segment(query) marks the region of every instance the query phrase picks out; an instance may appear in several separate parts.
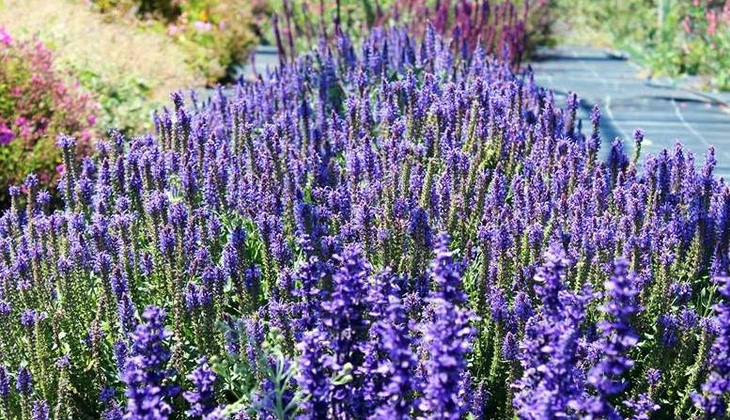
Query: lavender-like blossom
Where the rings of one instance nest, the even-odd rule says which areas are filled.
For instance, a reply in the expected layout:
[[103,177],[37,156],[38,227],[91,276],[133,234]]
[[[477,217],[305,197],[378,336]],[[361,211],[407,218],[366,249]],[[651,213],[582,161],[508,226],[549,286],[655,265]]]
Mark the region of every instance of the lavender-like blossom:
[[555,246],[547,253],[545,263],[539,270],[535,278],[535,292],[541,302],[541,312],[537,313],[527,321],[524,337],[520,344],[520,356],[523,372],[522,377],[514,383],[515,392],[513,402],[516,413],[520,419],[536,419],[566,417],[573,415],[582,398],[584,391],[583,375],[577,363],[580,328],[585,316],[585,307],[592,297],[589,291],[576,294],[565,291],[565,275],[570,263],[560,249]]
[[297,381],[308,397],[301,406],[303,419],[313,419],[326,418],[330,417],[330,411],[333,388],[325,363],[327,356],[325,352],[329,344],[325,338],[325,334],[318,330],[305,332],[303,339],[298,346],[301,353],[299,360],[299,373]]
[[32,375],[29,369],[25,366],[21,366],[18,372],[17,376],[16,385],[16,389],[21,395],[28,396],[33,393],[33,382]]
[[101,417],[102,420],[123,420],[124,415],[118,404],[115,401],[110,403],[110,406],[103,411]]
[[187,377],[193,385],[193,391],[186,391],[183,395],[186,401],[190,404],[190,408],[186,411],[186,415],[192,418],[199,418],[208,419],[213,412],[222,408],[216,405],[215,392],[215,387],[217,379],[216,375],[208,366],[206,358],[202,358],[199,362],[197,368]]
[[623,404],[631,410],[632,414],[630,418],[632,420],[650,420],[653,412],[659,411],[660,407],[648,394],[642,393],[635,398],[623,402]]
[[469,385],[463,383],[463,373],[466,369],[467,363],[466,356],[470,352],[474,331],[470,325],[471,315],[465,306],[466,297],[463,291],[461,268],[453,259],[453,254],[448,248],[451,240],[447,234],[440,234],[436,248],[436,255],[431,264],[429,273],[436,289],[429,296],[431,311],[430,320],[424,326],[424,343],[429,350],[429,358],[426,364],[427,383],[424,390],[424,395],[419,408],[425,412],[428,418],[439,419],[459,419],[466,413],[466,406],[462,398],[464,387]]
[[11,386],[9,373],[5,366],[0,365],[0,406],[3,410],[7,410],[9,402]]
[[[328,300],[323,302],[322,327],[328,334],[332,354],[325,357],[325,367],[335,374],[341,373],[348,368],[357,373],[364,362],[363,344],[367,341],[368,323],[366,318],[367,308],[367,287],[366,282],[370,267],[359,249],[347,249],[339,259],[341,265],[332,278],[333,290]],[[349,383],[335,386],[333,396],[333,408],[337,413],[339,409],[344,413],[357,413],[363,409],[364,401],[361,387],[362,377],[355,376]]]
[[636,277],[628,272],[629,262],[624,259],[619,259],[614,262],[614,267],[612,275],[604,284],[608,298],[602,309],[608,318],[598,323],[603,336],[598,345],[603,356],[599,363],[590,370],[587,375],[587,381],[595,390],[597,395],[588,399],[584,406],[587,413],[595,418],[617,419],[621,418],[615,407],[611,406],[610,399],[622,393],[629,385],[620,377],[634,366],[634,361],[627,357],[626,353],[637,344],[639,338],[631,325],[631,318],[640,310],[636,303],[636,297],[639,293],[636,283]]
[[418,387],[412,377],[412,373],[417,365],[417,361],[411,349],[411,340],[408,333],[408,321],[406,312],[401,300],[391,294],[388,298],[388,305],[384,319],[372,327],[388,356],[377,368],[378,373],[382,373],[386,383],[380,392],[376,397],[383,403],[375,409],[373,419],[410,419],[414,403],[408,398]]
[[172,333],[164,327],[165,311],[158,307],[151,306],[145,309],[142,317],[144,322],[139,325],[131,337],[133,345],[131,355],[127,360],[123,377],[126,387],[127,405],[125,410],[124,419],[129,420],[168,419],[172,411],[172,407],[164,400],[175,394],[175,389],[164,384],[170,372],[166,370],[166,365],[170,358],[170,353],[165,347],[165,341],[171,337]]
[[32,420],[49,420],[49,409],[48,405],[45,401],[41,400],[36,400],[33,404],[31,415]]

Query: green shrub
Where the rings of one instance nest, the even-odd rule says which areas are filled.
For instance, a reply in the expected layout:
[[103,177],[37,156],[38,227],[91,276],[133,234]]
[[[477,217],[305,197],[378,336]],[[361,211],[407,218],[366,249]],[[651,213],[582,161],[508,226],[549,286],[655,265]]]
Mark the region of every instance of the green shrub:
[[664,21],[660,22],[660,36],[650,57],[653,67],[671,75],[685,74],[710,76],[712,84],[721,89],[730,90],[730,2],[711,0],[696,1],[692,2],[673,2],[664,15]]
[[112,80],[92,70],[88,69],[75,69],[74,73],[83,87],[93,92],[98,99],[101,111],[98,120],[98,125],[107,129],[112,128],[122,133],[130,135],[139,134],[150,130],[154,127],[150,122],[150,117],[155,109],[159,108],[161,104],[151,99],[152,89],[148,81],[137,77],[131,76],[122,80]]
[[35,172],[42,183],[48,186],[56,180],[61,159],[60,155],[54,144],[56,135],[63,133],[75,136],[84,151],[88,150],[93,135],[98,107],[87,93],[81,91],[78,84],[69,84],[67,78],[54,67],[52,53],[38,40],[14,40],[4,28],[0,28],[0,204],[8,203],[7,186],[20,182],[29,172]]
[[[628,51],[638,60],[645,63],[654,74],[671,76],[690,75],[704,76],[713,87],[725,90],[730,89],[730,2],[719,0],[672,1],[668,0],[632,0],[607,2],[554,0],[559,15],[567,20],[570,33],[578,33],[570,41],[590,38],[594,40],[603,38],[599,44],[612,45]],[[598,37],[591,35],[597,33]]]

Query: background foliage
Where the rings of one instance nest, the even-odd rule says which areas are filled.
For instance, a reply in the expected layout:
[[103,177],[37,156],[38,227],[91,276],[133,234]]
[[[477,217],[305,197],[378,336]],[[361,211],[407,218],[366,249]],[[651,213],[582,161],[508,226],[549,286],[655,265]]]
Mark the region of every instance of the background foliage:
[[542,45],[552,45],[553,41],[551,30],[552,14],[548,1],[461,1],[409,0],[405,1],[339,0],[320,1],[316,0],[275,0],[267,7],[257,7],[258,14],[275,16],[275,25],[263,29],[264,39],[271,44],[278,45],[281,56],[293,58],[297,51],[306,51],[318,45],[323,33],[332,38],[338,33],[346,34],[356,41],[363,38],[371,28],[396,24],[407,25],[415,37],[423,37],[429,22],[433,24],[436,31],[449,36],[456,35],[472,49],[479,43],[486,51],[501,56],[506,53],[515,65],[528,58],[536,47]]
[[210,85],[225,79],[235,72],[235,66],[248,60],[248,54],[257,41],[253,31],[253,19],[250,0],[185,0],[181,1],[165,0],[92,0],[100,11],[125,16],[133,16],[152,28],[165,33],[184,48],[188,56],[187,60],[194,70],[202,73]]

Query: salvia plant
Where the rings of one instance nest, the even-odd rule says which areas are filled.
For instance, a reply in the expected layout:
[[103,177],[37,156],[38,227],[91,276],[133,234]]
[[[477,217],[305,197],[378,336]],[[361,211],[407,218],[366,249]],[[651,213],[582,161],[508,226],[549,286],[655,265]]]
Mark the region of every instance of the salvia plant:
[[376,30],[356,51],[349,39],[340,37],[336,49],[322,48],[257,80],[205,98],[172,94],[173,107],[155,115],[156,135],[127,139],[114,132],[77,166],[73,139],[58,139],[67,166],[59,186],[65,206],[53,212],[34,175],[10,191],[14,205],[0,217],[0,412],[4,418],[209,419],[380,419],[723,418],[728,413],[728,242],[730,238],[730,186],[713,175],[714,153],[710,148],[703,164],[680,146],[639,161],[643,132],[634,135],[636,153],[628,157],[621,139],[607,143],[608,152],[600,153],[599,110],[593,111],[591,132],[583,134],[575,115],[580,102],[573,93],[563,108],[527,74],[514,76],[509,64],[490,58],[481,50],[455,49],[430,29],[419,43],[403,29]]

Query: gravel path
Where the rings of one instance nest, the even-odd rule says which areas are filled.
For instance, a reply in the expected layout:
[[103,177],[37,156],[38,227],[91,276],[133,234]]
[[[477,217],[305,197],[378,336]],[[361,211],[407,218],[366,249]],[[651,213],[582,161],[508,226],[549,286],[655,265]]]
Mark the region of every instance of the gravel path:
[[678,140],[687,148],[694,153],[699,165],[703,163],[707,148],[711,145],[715,147],[717,163],[716,173],[726,178],[730,177],[730,99],[727,95],[710,95],[688,89],[673,86],[665,82],[648,80],[641,76],[642,69],[632,61],[610,55],[603,50],[579,47],[561,47],[543,52],[535,62],[531,63],[537,84],[553,90],[559,103],[563,103],[566,92],[575,91],[581,99],[580,117],[583,121],[585,133],[589,130],[591,108],[597,104],[602,110],[601,130],[604,140],[603,151],[608,150],[608,143],[616,137],[627,139],[631,145],[634,128],[641,128],[647,133],[642,148],[643,157],[648,153],[655,154],[666,148],[672,148]]

